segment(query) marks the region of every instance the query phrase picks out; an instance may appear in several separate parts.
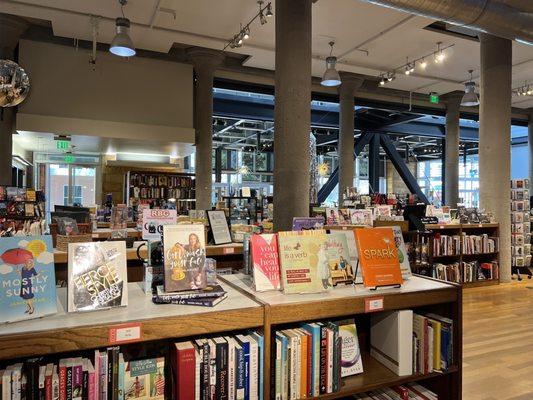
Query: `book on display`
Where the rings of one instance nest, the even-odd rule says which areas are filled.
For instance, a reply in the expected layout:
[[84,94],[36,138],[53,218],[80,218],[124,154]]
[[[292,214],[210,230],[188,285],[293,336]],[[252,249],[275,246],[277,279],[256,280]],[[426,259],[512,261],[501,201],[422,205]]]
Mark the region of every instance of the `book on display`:
[[279,290],[281,288],[280,275],[280,271],[277,234],[260,234],[251,236],[251,248],[253,268],[253,279],[255,290],[258,291]]

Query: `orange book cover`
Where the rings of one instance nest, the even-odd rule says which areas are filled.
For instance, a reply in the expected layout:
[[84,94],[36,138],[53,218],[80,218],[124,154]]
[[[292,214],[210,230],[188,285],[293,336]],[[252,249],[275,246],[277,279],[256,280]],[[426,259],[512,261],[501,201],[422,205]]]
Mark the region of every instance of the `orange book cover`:
[[308,380],[307,371],[308,373],[307,358],[308,350],[307,348],[309,344],[308,341],[308,337],[305,333],[298,329],[298,334],[300,335],[301,341],[301,371],[300,394],[301,398],[307,398],[307,378]]
[[392,228],[386,229],[369,228],[355,230],[356,241],[358,249],[359,259],[363,274],[363,283],[365,287],[372,287],[403,284],[403,281]]

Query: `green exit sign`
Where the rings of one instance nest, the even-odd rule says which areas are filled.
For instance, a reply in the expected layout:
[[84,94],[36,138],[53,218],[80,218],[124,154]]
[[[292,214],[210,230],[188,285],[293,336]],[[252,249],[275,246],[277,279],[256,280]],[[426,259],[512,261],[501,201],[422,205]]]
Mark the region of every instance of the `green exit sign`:
[[432,92],[431,94],[430,92],[429,99],[430,103],[438,104],[439,102],[439,95],[436,93]]
[[59,150],[68,150],[69,146],[69,141],[65,140],[56,140],[56,148]]
[[75,160],[74,156],[72,155],[65,155],[64,159],[65,163],[73,163]]

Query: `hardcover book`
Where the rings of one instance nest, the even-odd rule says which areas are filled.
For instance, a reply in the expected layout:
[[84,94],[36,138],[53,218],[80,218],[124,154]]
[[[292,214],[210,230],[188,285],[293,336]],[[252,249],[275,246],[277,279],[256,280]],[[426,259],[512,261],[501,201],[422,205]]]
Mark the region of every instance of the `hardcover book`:
[[109,241],[106,242],[69,243],[68,252],[68,312],[89,311],[122,306],[126,306],[128,302],[126,259],[126,245],[124,241]]
[[276,234],[251,235],[251,248],[253,268],[253,278],[255,290],[259,291],[280,290],[280,271],[278,251],[278,243]]
[[361,355],[361,351],[359,345],[356,325],[353,321],[348,323],[343,323],[339,324],[339,334],[341,341],[341,377],[349,376],[361,373],[363,372],[363,367]]
[[341,231],[333,231],[327,235],[326,250],[327,263],[331,277],[331,282],[334,286],[340,283],[350,283],[354,281],[355,277],[355,265],[352,264],[348,247],[347,236]]
[[57,312],[57,305],[55,279],[55,273],[52,236],[41,236],[0,238],[0,306],[2,310],[0,314],[0,322],[10,322],[40,317]]
[[165,377],[164,373],[165,363],[163,357],[125,362],[125,368],[124,385],[125,399],[152,400],[163,400],[165,395],[164,389],[165,385]]
[[289,232],[279,232],[278,236],[279,244],[279,252],[282,280],[282,284],[284,293],[300,293],[319,292],[328,289],[330,285],[330,272],[327,264],[326,247],[327,236],[324,230],[309,230],[311,231]]
[[205,260],[206,256],[205,247],[205,233],[203,225],[195,224],[183,224],[179,225],[167,225],[163,226],[164,238],[164,287],[166,292],[170,292],[205,288],[207,284],[205,268]]

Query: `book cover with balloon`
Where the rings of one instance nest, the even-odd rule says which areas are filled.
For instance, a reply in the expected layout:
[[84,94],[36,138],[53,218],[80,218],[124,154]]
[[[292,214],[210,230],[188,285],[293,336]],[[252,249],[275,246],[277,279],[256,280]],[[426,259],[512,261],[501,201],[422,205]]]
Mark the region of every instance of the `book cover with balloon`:
[[2,311],[0,315],[0,323],[17,321],[41,317],[47,315],[57,313],[57,305],[52,237],[48,235],[46,236],[14,237],[0,238],[0,306]]
[[68,312],[79,312],[106,309],[114,307],[127,306],[128,302],[128,292],[126,262],[126,245],[124,241],[108,241],[104,242],[69,243],[68,250]]

